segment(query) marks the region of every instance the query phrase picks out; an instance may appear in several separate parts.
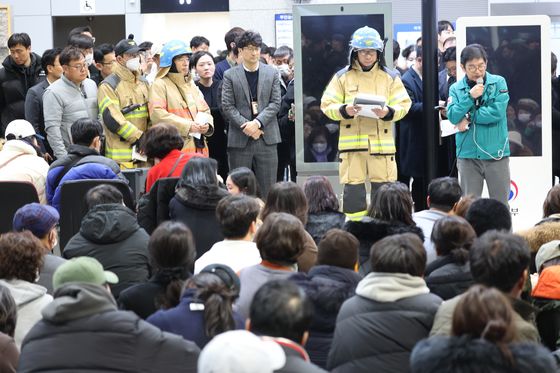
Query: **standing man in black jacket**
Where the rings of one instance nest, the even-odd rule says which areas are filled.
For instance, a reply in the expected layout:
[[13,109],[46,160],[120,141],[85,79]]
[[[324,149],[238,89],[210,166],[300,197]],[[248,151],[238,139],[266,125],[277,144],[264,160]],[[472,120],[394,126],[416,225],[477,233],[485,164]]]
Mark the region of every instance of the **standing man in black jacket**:
[[24,33],[13,33],[8,40],[8,46],[10,53],[2,63],[3,67],[0,71],[0,137],[4,137],[4,131],[8,123],[15,119],[25,119],[24,107],[25,99],[28,90],[37,83],[42,70],[41,63],[41,57],[31,51],[31,40],[28,34]]

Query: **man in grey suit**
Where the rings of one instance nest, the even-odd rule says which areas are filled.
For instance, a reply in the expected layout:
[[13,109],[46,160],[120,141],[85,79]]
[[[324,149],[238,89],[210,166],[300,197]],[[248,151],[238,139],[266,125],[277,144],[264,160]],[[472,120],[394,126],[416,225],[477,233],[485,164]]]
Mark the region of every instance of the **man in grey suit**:
[[229,122],[228,143],[229,170],[243,166],[254,169],[262,197],[265,198],[269,189],[276,181],[278,163],[277,152],[277,145],[281,140],[277,119],[281,101],[281,89],[278,72],[275,68],[259,63],[262,38],[258,33],[251,31],[245,31],[235,43],[243,63],[225,71],[222,86],[222,111]]

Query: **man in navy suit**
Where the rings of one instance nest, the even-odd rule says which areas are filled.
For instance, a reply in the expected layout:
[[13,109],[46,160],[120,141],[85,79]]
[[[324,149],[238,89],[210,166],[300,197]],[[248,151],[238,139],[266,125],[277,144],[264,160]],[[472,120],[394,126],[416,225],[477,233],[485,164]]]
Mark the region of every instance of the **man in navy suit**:
[[278,164],[277,145],[281,140],[277,117],[281,102],[281,89],[278,72],[275,68],[259,62],[262,39],[258,33],[251,31],[247,31],[235,42],[243,63],[225,71],[222,87],[222,110],[229,123],[228,142],[229,170],[241,167],[253,168],[259,185],[261,197],[265,198],[269,189],[276,181]]
[[411,177],[413,178],[412,189],[412,196],[415,203],[415,211],[426,210],[426,193],[423,179],[424,175],[426,146],[426,137],[424,131],[422,114],[423,110],[422,63],[422,46],[416,46],[416,58],[413,66],[404,73],[402,77],[402,81],[412,102],[412,105],[408,113],[399,123],[399,132],[400,140],[398,152],[400,161],[399,168],[399,180],[408,185]]

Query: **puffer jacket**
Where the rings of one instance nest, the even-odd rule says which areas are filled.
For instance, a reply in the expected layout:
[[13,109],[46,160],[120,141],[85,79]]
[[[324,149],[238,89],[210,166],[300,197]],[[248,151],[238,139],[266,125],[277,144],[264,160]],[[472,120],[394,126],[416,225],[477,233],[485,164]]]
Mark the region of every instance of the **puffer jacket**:
[[171,200],[169,204],[169,211],[171,220],[180,221],[189,227],[193,234],[198,258],[210,249],[214,243],[223,240],[223,235],[216,214],[216,207],[220,200],[228,195],[227,191],[217,186],[213,186],[195,187],[187,185],[177,187],[177,193]]
[[199,350],[194,343],[185,340],[178,336],[163,332],[144,321],[131,312],[118,311],[114,300],[107,290],[100,286],[82,283],[69,283],[55,291],[55,300],[43,310],[43,319],[30,331],[23,344],[18,371],[23,373],[30,372],[56,372],[69,371],[81,373],[95,372],[197,372],[196,368]]
[[52,296],[47,293],[47,289],[39,285],[25,281],[17,279],[8,280],[0,279],[0,284],[8,288],[14,300],[17,307],[17,320],[14,338],[16,343],[19,348],[28,332],[42,317],[41,313],[42,309],[52,301]]
[[312,236],[317,246],[324,236],[330,229],[337,228],[341,229],[344,225],[346,217],[345,214],[338,211],[323,211],[323,212],[308,214],[308,218],[305,226],[305,230]]
[[46,193],[46,182],[49,165],[44,159],[38,156],[35,148],[24,141],[20,140],[10,140],[5,143],[0,153],[0,180],[5,181],[24,181],[32,183],[35,186],[40,202],[44,204],[47,202]]
[[[103,80],[99,86],[97,92],[99,113],[103,121],[106,139],[105,148],[105,155],[119,163],[132,162],[132,144],[138,141],[149,125],[148,102],[149,87],[148,82],[117,62],[113,69],[113,73]],[[136,109],[124,114],[120,111],[135,104],[141,106]]]
[[425,239],[421,228],[417,226],[409,226],[403,223],[397,222],[389,222],[366,217],[359,221],[349,221],[345,224],[344,229],[355,236],[360,241],[359,252],[359,257],[360,273],[364,276],[371,271],[371,266],[369,262],[370,252],[372,245],[383,238],[396,234],[407,233],[415,233],[421,240]]
[[[375,64],[371,70],[365,72],[358,61],[354,59],[351,64],[335,74],[325,90],[321,100],[321,109],[329,119],[340,121],[339,153],[351,151],[367,151],[371,154],[384,155],[394,155],[396,151],[392,128],[394,122],[403,118],[411,107],[411,101],[397,72]],[[361,116],[349,117],[344,110],[345,105],[352,105],[357,94],[368,94],[386,97],[386,104],[390,109],[389,113],[384,119],[377,119]]]
[[290,280],[295,282],[304,290],[314,306],[314,312],[312,322],[309,328],[309,338],[305,346],[311,360],[315,364],[326,369],[328,355],[330,348],[335,327],[337,315],[344,301],[354,295],[356,286],[362,278],[359,274],[351,270],[335,266],[319,265],[314,267],[306,274],[301,272],[293,275]]
[[63,256],[68,259],[81,256],[88,256],[96,258],[103,265],[104,269],[114,272],[119,278],[118,284],[111,284],[111,292],[117,299],[121,291],[135,284],[146,282],[150,276],[150,270],[148,250],[149,235],[138,224],[135,214],[128,208],[120,204],[102,204],[91,209],[82,220],[80,231],[70,239],[63,251]]
[[511,353],[514,364],[510,366],[505,359],[503,354],[497,345],[482,339],[473,339],[466,336],[460,337],[436,337],[420,341],[416,346],[411,356],[410,364],[412,373],[461,372],[523,373],[530,372],[557,372],[556,365],[550,352],[540,345],[535,343],[513,343],[505,346]]
[[456,261],[451,254],[443,257],[440,257],[428,265],[425,272],[425,280],[431,292],[439,296],[444,300],[448,300],[464,292],[474,283],[470,269],[469,263],[461,264]]
[[67,154],[67,149],[72,142],[71,127],[76,120],[84,118],[97,119],[98,115],[97,104],[97,86],[93,80],[86,78],[79,86],[72,82],[63,75],[62,77],[50,85],[45,91],[43,95],[43,106],[44,112],[45,130],[48,136],[48,140],[56,158],[60,159]]
[[[210,108],[205,101],[203,95],[193,82],[190,75],[186,78],[180,73],[168,73],[169,69],[160,69],[156,79],[150,88],[149,103],[149,112],[152,123],[169,123],[176,126],[185,142],[182,151],[205,153],[203,154],[208,155],[208,147],[203,138],[212,135],[214,130],[212,117]],[[190,130],[199,111],[207,114],[206,121],[210,125],[207,133],[202,136],[200,140],[195,140]]]
[[6,127],[12,120],[25,118],[25,98],[28,90],[33,86],[39,82],[39,76],[43,76],[41,64],[41,57],[34,53],[30,53],[31,63],[28,67],[16,65],[10,55],[5,58],[2,64],[3,68],[0,71],[0,137],[4,137],[4,132]]
[[47,202],[59,210],[60,204],[60,193],[61,185],[66,181],[86,179],[120,179],[128,183],[126,179],[122,174],[119,167],[114,161],[102,156],[94,149],[81,145],[71,144],[68,149],[68,155],[51,163],[47,177]]
[[422,278],[400,273],[370,273],[357,286],[355,296],[347,300],[342,306],[338,315],[332,344],[328,360],[328,368],[332,373],[408,372],[410,355],[416,343],[428,336],[435,314],[442,301],[438,296],[431,294]]
[[554,214],[543,219],[533,227],[523,230],[515,232],[518,235],[522,236],[527,242],[531,251],[532,259],[530,265],[531,274],[537,272],[537,268],[535,268],[535,263],[534,259],[541,246],[551,241],[560,239],[560,214]]

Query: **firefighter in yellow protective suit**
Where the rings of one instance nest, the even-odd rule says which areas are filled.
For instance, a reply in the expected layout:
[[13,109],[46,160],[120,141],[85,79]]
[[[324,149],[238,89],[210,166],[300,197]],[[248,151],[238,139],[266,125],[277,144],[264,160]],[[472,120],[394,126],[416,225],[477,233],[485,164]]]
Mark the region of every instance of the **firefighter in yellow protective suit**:
[[208,148],[205,138],[213,135],[214,127],[210,109],[205,101],[202,93],[194,83],[189,68],[189,56],[192,52],[185,42],[178,40],[173,40],[165,43],[160,55],[160,66],[155,80],[150,89],[149,113],[153,123],[168,123],[177,127],[181,136],[184,140],[183,152],[196,152],[208,156]]
[[138,144],[141,137],[149,126],[148,103],[149,86],[147,82],[141,77],[139,55],[140,49],[132,39],[123,39],[115,47],[116,61],[113,67],[113,72],[102,81],[98,89],[98,103],[99,111],[105,130],[105,156],[112,159],[120,164],[121,168],[133,168],[132,149],[134,144]]
[[[321,101],[321,110],[332,120],[340,121],[339,150],[341,162],[339,168],[340,183],[344,185],[343,210],[349,219],[359,219],[367,214],[366,189],[366,179],[371,182],[372,193],[382,183],[397,180],[396,152],[392,127],[394,122],[404,117],[410,108],[411,101],[397,73],[385,66],[383,53],[384,43],[376,29],[365,26],[355,31],[350,42],[351,49],[349,65],[335,74],[324,92]],[[366,116],[359,105],[354,105],[354,99],[359,93],[385,97],[386,106],[378,109],[370,109],[379,119]]]

